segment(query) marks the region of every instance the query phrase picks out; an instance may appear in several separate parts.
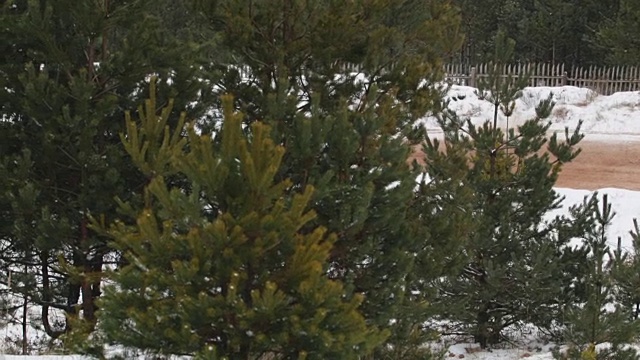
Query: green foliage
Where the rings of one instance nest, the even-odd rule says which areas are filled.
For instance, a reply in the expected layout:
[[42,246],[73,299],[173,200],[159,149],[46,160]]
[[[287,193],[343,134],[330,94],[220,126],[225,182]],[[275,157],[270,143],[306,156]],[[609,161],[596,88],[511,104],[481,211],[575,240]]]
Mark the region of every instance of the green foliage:
[[[421,220],[421,211],[432,213],[437,205],[416,199],[414,192],[418,166],[412,169],[405,163],[412,145],[423,141],[423,133],[412,127],[417,119],[438,108],[442,91],[434,84],[442,78],[442,60],[459,46],[461,37],[458,31],[459,19],[455,10],[447,0],[370,1],[366,0],[339,2],[288,0],[224,1],[197,1],[197,6],[208,15],[214,28],[223,30],[223,40],[235,61],[220,84],[222,90],[234,95],[235,107],[243,112],[245,125],[261,120],[270,125],[275,141],[288,147],[276,179],[290,179],[298,190],[312,184],[316,188],[311,204],[318,217],[302,230],[307,233],[316,226],[325,226],[338,236],[329,259],[329,274],[334,279],[343,281],[351,296],[364,295],[363,314],[372,324],[391,330],[390,346],[380,347],[377,356],[381,357],[392,348],[401,352],[415,347],[413,338],[422,343],[433,335],[422,326],[429,317],[427,297],[413,300],[410,289],[424,286],[424,276],[445,272],[440,261],[428,264],[427,259],[439,259],[445,251],[436,245],[449,240],[425,238],[434,224]],[[423,259],[424,272],[419,276],[414,274],[417,259]],[[219,123],[210,123],[208,129],[219,128]]]
[[629,0],[620,0],[618,10],[616,14],[602,23],[594,37],[594,45],[606,52],[606,62],[613,65],[628,65],[637,66],[640,62],[640,42],[636,35],[640,30],[640,6],[637,1]]
[[640,318],[640,227],[636,219],[634,219],[634,229],[630,232],[633,242],[633,250],[631,253],[623,252],[620,246],[620,238],[618,241],[618,249],[614,252],[615,260],[612,272],[617,286],[616,299],[619,303],[630,315],[631,319],[636,320]]
[[[182,129],[158,131],[171,108],[166,106],[154,124],[154,114],[142,113],[139,123],[128,119],[128,132],[122,137],[140,170],[155,174],[145,188],[145,208],[136,210],[132,205],[125,211],[136,214],[134,224],[117,221],[108,231],[115,247],[124,254],[127,264],[110,275],[115,284],[108,287],[100,301],[101,311],[99,327],[106,341],[159,354],[187,354],[202,358],[257,358],[267,354],[276,358],[300,358],[315,359],[336,358],[353,359],[370,351],[387,336],[368,326],[358,310],[363,298],[358,296],[345,300],[345,291],[340,281],[327,279],[326,272],[327,260],[336,238],[323,227],[315,227],[306,233],[301,231],[316,215],[307,209],[313,193],[312,185],[294,192],[290,181],[275,181],[285,150],[270,138],[270,128],[257,122],[252,125],[248,135],[242,135],[242,114],[234,113],[228,96],[223,102],[225,106],[223,129],[214,136],[220,140],[218,149],[211,136],[197,134],[191,125],[188,129],[188,143],[170,140]],[[187,188],[172,186],[165,182],[163,174],[178,172],[186,177]],[[151,111],[156,100],[152,97],[145,105]]]
[[[631,349],[627,349],[622,345],[631,343],[640,333],[640,323],[633,318],[629,308],[620,305],[616,300],[617,289],[616,274],[620,266],[624,266],[623,257],[619,251],[615,253],[610,252],[607,243],[606,230],[614,215],[605,193],[600,210],[596,194],[588,202],[585,198],[585,207],[592,209],[592,215],[586,220],[589,225],[582,239],[585,256],[583,260],[583,270],[574,285],[582,287],[580,296],[568,306],[562,318],[565,326],[565,340],[569,341],[572,347],[567,353],[568,358],[574,358],[576,350],[584,353],[590,347],[604,343],[612,345],[599,350],[591,349],[595,359],[636,359],[640,357]],[[612,304],[614,309],[609,308]]]
[[602,209],[598,208],[597,198],[593,197],[590,201],[593,212],[591,230],[585,240],[584,246],[590,254],[585,261],[587,268],[579,282],[584,284],[585,301],[572,304],[566,317],[567,329],[564,335],[570,342],[569,348],[565,351],[554,350],[554,358],[559,359],[583,359],[587,357],[595,359],[636,359],[640,358],[636,350],[627,345],[636,340],[640,332],[640,326],[638,322],[638,305],[640,301],[637,293],[638,273],[637,269],[638,233],[638,225],[634,220],[635,230],[630,233],[634,241],[634,253],[623,252],[618,238],[618,248],[614,251],[609,250],[604,233],[614,215],[605,195],[603,195]]
[[512,36],[519,35],[521,27],[529,14],[529,10],[525,2],[519,1],[490,0],[481,2],[470,0],[456,0],[452,2],[460,7],[464,26],[465,41],[461,58],[461,62],[470,62],[473,64],[481,62],[487,62],[492,59],[492,53],[496,46],[496,36],[499,32],[508,30]]
[[[625,1],[614,0],[486,0],[481,2],[470,0],[454,0],[453,3],[460,7],[464,24],[465,42],[458,61],[474,64],[490,61],[497,41],[496,34],[500,31],[507,31],[517,42],[514,61],[551,63],[555,64],[562,63],[569,65],[605,65],[605,57],[610,57],[608,47],[602,43],[603,38],[599,34],[601,28],[619,22],[617,14]],[[618,27],[623,31],[623,24]],[[629,21],[628,25],[633,26]]]
[[[508,119],[513,113],[515,106],[515,101],[522,95],[521,91],[528,83],[528,74],[520,74],[514,78],[511,74],[503,78],[504,68],[514,56],[515,42],[513,39],[507,37],[505,31],[500,31],[496,36],[496,44],[493,59],[490,63],[487,76],[479,79],[478,86],[476,93],[480,99],[484,99],[494,105],[493,128],[497,128],[498,114],[499,109],[507,119],[507,133],[509,129]],[[549,114],[537,114],[541,118],[546,118]],[[547,109],[540,107],[540,111]]]
[[[13,269],[15,282],[11,291],[41,307],[42,326],[50,336],[56,337],[71,328],[71,322],[58,326],[49,322],[50,309],[58,309],[70,318],[78,316],[93,320],[95,309],[94,299],[100,295],[100,274],[109,251],[104,238],[87,228],[88,214],[103,215],[108,222],[114,219],[117,207],[113,199],[117,194],[128,201],[139,192],[145,180],[126,159],[118,134],[123,128],[123,109],[129,108],[144,96],[146,79],[153,74],[158,75],[161,93],[175,96],[176,105],[188,109],[190,116],[199,117],[208,106],[210,81],[213,77],[208,60],[201,55],[211,49],[212,41],[189,42],[190,34],[173,34],[161,20],[168,16],[159,5],[169,1],[40,1],[23,1],[3,1],[0,10],[0,48],[0,169],[2,190],[0,194],[0,237],[4,251],[0,256],[0,267]],[[170,118],[169,123],[174,124],[180,119]]]
[[144,106],[139,106],[137,111],[139,118],[138,122],[133,120],[129,111],[125,111],[126,135],[121,132],[120,137],[125,150],[131,157],[133,162],[142,174],[149,179],[159,176],[166,176],[171,174],[171,164],[172,150],[184,148],[187,139],[181,135],[186,119],[186,114],[182,112],[173,132],[170,137],[168,122],[171,117],[171,111],[173,107],[173,99],[170,99],[168,105],[162,109],[160,114],[155,113],[158,106],[156,99],[156,77],[151,77],[150,90],[151,98],[146,100]]
[[[165,124],[176,130],[184,119],[170,113],[157,117],[152,108],[165,105],[174,97],[174,107],[187,109],[189,118],[203,119],[198,128],[205,133],[221,128],[220,110],[203,114],[209,107],[222,108],[210,89],[234,95],[234,107],[243,111],[244,132],[251,133],[251,124],[259,120],[269,124],[274,141],[289,148],[275,174],[275,182],[292,181],[285,194],[315,186],[310,205],[318,215],[300,230],[305,236],[321,225],[338,236],[328,258],[331,278],[345,282],[349,300],[364,296],[363,310],[368,321],[386,329],[395,320],[414,340],[432,336],[420,326],[427,318],[425,297],[416,308],[408,290],[425,282],[411,273],[419,257],[425,274],[441,274],[443,263],[426,261],[439,258],[437,243],[450,243],[445,239],[424,239],[431,225],[416,220],[421,210],[432,212],[434,205],[417,201],[413,191],[418,168],[412,172],[405,162],[412,144],[420,143],[422,134],[411,127],[416,119],[437,108],[441,92],[434,84],[442,77],[441,60],[460,45],[459,18],[449,1],[357,1],[348,3],[295,1],[196,1],[179,4],[171,1],[5,1],[1,16],[7,26],[0,29],[3,49],[0,59],[0,101],[3,116],[12,120],[2,123],[2,169],[9,191],[0,194],[0,204],[12,209],[1,221],[2,238],[11,242],[2,266],[12,266],[10,259],[27,259],[36,263],[17,292],[29,291],[29,297],[42,306],[45,323],[50,306],[65,311],[69,320],[64,329],[44,325],[53,337],[75,326],[84,329],[82,318],[92,319],[101,290],[101,275],[105,258],[119,258],[106,244],[107,237],[86,226],[90,214],[108,224],[122,212],[129,215],[141,204],[156,203],[152,196],[139,193],[161,175],[168,187],[194,191],[186,180],[187,170],[175,172],[164,147],[143,149],[139,138],[163,132]],[[145,84],[153,74],[157,77],[158,93],[167,96],[141,108],[149,123],[164,122],[135,139],[133,131],[124,139],[132,158],[124,156],[119,136],[123,129],[124,109],[131,108],[147,95]],[[227,194],[238,194],[240,181],[228,181]],[[175,134],[166,146],[180,146],[185,134]],[[217,150],[223,146],[217,136],[211,146]],[[213,67],[224,76],[218,83]],[[111,199],[120,198],[120,209]],[[398,350],[401,339],[393,339]]]
[[[456,275],[442,278],[438,283],[443,311],[440,315],[458,325],[458,331],[469,333],[483,347],[502,341],[504,329],[526,323],[546,326],[559,310],[558,304],[567,298],[563,282],[573,278],[571,266],[581,255],[565,245],[576,234],[580,234],[581,227],[572,225],[570,219],[559,217],[547,222],[543,217],[550,210],[557,208],[561,200],[552,188],[563,163],[571,161],[578,153],[573,147],[580,141],[579,127],[572,136],[567,135],[564,143],[558,142],[556,134],[549,138],[547,134],[550,124],[543,119],[550,114],[553,104],[550,98],[542,101],[536,109],[537,116],[505,132],[498,125],[498,110],[508,117],[513,110],[515,101],[527,78],[498,79],[495,73],[484,82],[479,94],[493,103],[495,108],[494,117],[477,127],[449,112],[439,118],[444,134],[445,155],[438,142],[429,142],[426,147],[428,176],[435,182],[452,182],[466,193],[467,202],[459,204],[469,218],[465,222],[470,230],[456,234],[463,238],[464,250],[455,255],[455,261],[463,264]],[[495,52],[494,64],[507,63],[514,44],[500,36],[501,42]],[[576,211],[576,221],[581,215]]]
[[558,349],[554,349],[553,352],[554,359],[565,360],[636,360],[639,358],[635,349],[628,347],[621,347],[616,345],[612,346],[605,346],[597,347],[593,344],[590,344],[585,347],[570,346],[566,351],[561,351]]

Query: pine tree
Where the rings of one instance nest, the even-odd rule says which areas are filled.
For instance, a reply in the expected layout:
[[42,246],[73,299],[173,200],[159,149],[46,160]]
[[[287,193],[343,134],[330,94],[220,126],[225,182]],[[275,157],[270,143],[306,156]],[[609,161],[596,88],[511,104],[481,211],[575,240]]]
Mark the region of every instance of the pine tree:
[[636,35],[640,29],[640,6],[637,1],[621,0],[619,4],[618,12],[612,17],[607,19],[601,25],[595,35],[594,46],[600,49],[606,49],[606,60],[609,64],[618,65],[629,65],[636,66],[640,61],[640,42]]
[[[270,125],[276,142],[284,144],[287,150],[277,179],[291,179],[296,189],[311,184],[316,188],[311,204],[318,216],[305,231],[324,225],[338,237],[330,256],[330,277],[345,282],[351,296],[364,294],[363,311],[368,321],[382,328],[391,328],[394,335],[389,341],[393,346],[379,348],[381,352],[402,347],[399,327],[415,328],[422,337],[421,325],[429,317],[410,298],[410,289],[425,280],[413,276],[416,259],[445,256],[434,243],[447,243],[445,239],[425,239],[426,227],[433,226],[421,220],[414,192],[418,166],[412,169],[405,163],[412,145],[422,141],[422,132],[412,128],[415,120],[436,109],[442,94],[435,85],[442,77],[442,59],[459,45],[458,17],[450,2],[442,0],[364,1],[337,2],[288,0],[268,1],[195,1],[210,18],[213,27],[222,31],[223,40],[235,60],[219,87],[234,95],[236,108],[243,112],[245,125],[261,120]],[[439,261],[434,263],[430,273],[442,272]],[[215,129],[220,124],[212,123],[209,128]]]
[[[123,110],[143,96],[145,79],[155,73],[162,81],[163,94],[176,95],[176,105],[189,109],[190,115],[199,116],[207,106],[205,101],[210,94],[205,79],[211,79],[209,67],[198,52],[208,50],[209,45],[179,40],[164,28],[155,1],[3,1],[0,10],[0,20],[4,25],[0,31],[0,110],[3,121],[0,148],[2,187],[0,205],[3,217],[0,228],[4,251],[0,256],[0,267],[13,270],[12,292],[41,307],[42,326],[49,335],[56,337],[69,329],[69,324],[58,326],[50,322],[51,312],[63,313],[70,318],[80,315],[90,320],[94,319],[96,308],[94,300],[101,292],[100,274],[109,251],[104,239],[87,227],[89,214],[102,214],[109,220],[116,215],[115,195],[127,198],[138,192],[145,181],[125,158],[118,134],[122,127]],[[7,272],[0,274],[5,284]]]
[[[112,274],[113,286],[108,287],[100,301],[100,334],[105,341],[164,355],[177,354],[208,358],[291,358],[324,359],[329,358],[354,359],[371,351],[386,335],[367,325],[358,308],[363,299],[358,296],[345,300],[345,290],[340,281],[330,280],[326,274],[327,260],[336,237],[320,226],[304,233],[300,230],[315,217],[314,211],[307,209],[313,193],[312,185],[292,192],[292,181],[274,181],[285,153],[284,147],[275,144],[266,125],[256,122],[242,135],[242,114],[233,112],[229,96],[222,101],[225,106],[223,128],[213,136],[220,139],[217,145],[209,135],[199,135],[191,124],[188,128],[188,138],[182,138],[182,123],[170,131],[167,122],[171,109],[171,104],[156,115],[157,104],[152,86],[152,96],[138,112],[140,121],[129,118],[123,141],[134,162],[145,175],[153,174],[146,188],[144,208],[122,202],[123,211],[135,217],[135,222],[119,221],[109,228],[108,234],[123,253],[127,264]],[[164,177],[183,175],[186,181],[180,186],[171,186]]]
[[640,319],[640,227],[636,218],[633,220],[634,228],[630,233],[633,243],[633,253],[625,253],[621,248],[621,238],[618,239],[618,248],[615,253],[615,259],[613,273],[618,290],[616,296],[616,300],[631,314],[630,317],[635,320]]
[[[630,308],[616,301],[618,287],[616,274],[624,264],[625,259],[619,250],[615,253],[610,251],[607,241],[606,231],[615,215],[604,194],[601,208],[596,194],[589,200],[585,199],[585,207],[592,210],[592,215],[587,221],[590,225],[583,238],[583,250],[586,255],[583,259],[583,271],[572,286],[581,286],[583,291],[582,302],[578,299],[568,307],[563,317],[565,329],[565,340],[571,345],[566,353],[555,352],[555,357],[561,359],[584,359],[586,355],[594,359],[640,359],[640,357],[634,349],[626,347],[640,334],[640,322],[634,319]],[[596,346],[605,343],[609,343],[607,347],[596,348]]]
[[[455,4],[461,8],[465,37],[465,41],[459,62],[472,65],[491,61],[495,42],[495,35],[499,30],[508,31],[510,36],[517,42],[514,61],[523,62],[563,63],[571,66],[604,65],[611,52],[611,45],[605,45],[598,35],[599,29],[608,28],[609,24],[617,22],[618,9],[623,2],[619,0],[486,0],[481,2],[470,0],[453,0]],[[618,29],[632,35],[634,23],[628,22],[626,29],[622,26]],[[619,40],[628,43],[632,42],[633,37]]]
[[461,62],[474,64],[488,61],[488,55],[493,49],[492,43],[493,37],[499,29],[501,24],[498,18],[503,6],[504,1],[500,0],[489,0],[482,3],[471,0],[455,0],[454,2],[461,10],[461,15],[464,20],[462,24],[465,35],[465,42],[462,49]]
[[[493,103],[495,111],[492,118],[478,126],[451,113],[444,113],[440,118],[447,154],[443,154],[438,142],[428,142],[425,148],[428,175],[432,181],[442,182],[455,181],[460,188],[467,188],[470,198],[464,207],[472,230],[458,235],[466,237],[464,250],[456,254],[456,261],[464,261],[464,266],[456,275],[443,278],[439,283],[444,317],[452,321],[458,332],[467,332],[483,347],[502,341],[504,329],[527,322],[539,325],[550,321],[549,316],[558,313],[564,295],[562,281],[570,279],[570,265],[580,254],[565,246],[574,234],[580,232],[580,228],[572,226],[566,218],[559,217],[545,222],[543,217],[550,210],[558,207],[561,200],[552,188],[563,164],[572,160],[579,153],[573,147],[580,141],[579,128],[570,137],[567,130],[565,143],[560,143],[555,134],[549,138],[547,134],[550,124],[545,122],[553,106],[551,97],[541,102],[536,109],[536,117],[503,131],[498,114],[502,113],[508,119],[526,81],[526,76],[515,78],[503,78],[498,75],[502,66],[508,62],[514,49],[514,42],[499,34],[494,60],[491,66],[497,70],[481,83],[477,95]],[[464,168],[448,164],[449,152],[457,164],[466,164]]]

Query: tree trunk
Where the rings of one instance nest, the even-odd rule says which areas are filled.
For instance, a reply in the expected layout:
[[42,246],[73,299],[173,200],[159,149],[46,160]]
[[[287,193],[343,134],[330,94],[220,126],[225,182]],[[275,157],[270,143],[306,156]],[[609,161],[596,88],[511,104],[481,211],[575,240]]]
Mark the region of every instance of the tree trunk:
[[43,296],[44,304],[42,305],[42,309],[41,313],[42,317],[43,327],[48,336],[55,339],[64,333],[64,331],[54,330],[51,326],[49,319],[49,305],[52,301],[52,294],[50,286],[50,282],[48,270],[49,255],[47,251],[42,251],[40,255],[41,259],[42,267],[42,274]]
[[[27,355],[28,353],[28,349],[27,328],[27,323],[28,301],[28,297],[26,293],[26,291],[23,296],[23,303],[22,326],[22,355]],[[26,274],[28,270],[25,265],[25,274]]]
[[94,274],[94,268],[91,263],[93,259],[88,259],[86,252],[90,252],[90,247],[88,243],[88,234],[87,219],[83,217],[81,224],[81,244],[80,248],[85,251],[82,261],[83,276],[81,285],[82,305],[83,315],[84,319],[91,323],[95,323],[95,292],[99,292],[99,280],[97,286],[95,280],[91,280]]
[[480,345],[484,349],[486,348],[489,342],[489,316],[488,312],[485,307],[477,313],[476,323],[477,322],[476,326],[476,330],[474,334],[474,341]]
[[[481,310],[478,313],[476,319],[477,322],[474,337],[474,341],[478,343],[483,349],[490,345],[499,343],[500,339],[502,320],[490,314],[490,310],[492,307],[491,301],[489,304],[483,305]],[[493,325],[491,325],[492,321],[492,316],[493,318]]]

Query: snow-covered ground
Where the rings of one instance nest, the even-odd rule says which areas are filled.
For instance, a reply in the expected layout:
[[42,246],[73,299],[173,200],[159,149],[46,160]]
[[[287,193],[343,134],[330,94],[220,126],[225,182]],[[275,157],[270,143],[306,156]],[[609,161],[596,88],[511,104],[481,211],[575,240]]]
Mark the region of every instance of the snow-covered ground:
[[[572,130],[576,127],[579,120],[584,120],[582,130],[586,135],[586,140],[613,141],[640,141],[640,92],[631,92],[617,93],[610,96],[602,96],[588,89],[572,87],[538,87],[526,88],[517,103],[515,112],[509,120],[509,127],[521,123],[535,114],[535,106],[551,92],[556,103],[551,119],[551,130],[564,132],[565,126]],[[629,232],[633,227],[633,218],[640,217],[640,192],[611,188],[598,190],[598,195],[608,194],[609,202],[617,214],[608,230],[610,247],[616,247],[618,236],[622,237],[622,245],[624,249],[631,250],[631,239]],[[517,346],[507,346],[503,349],[495,349],[491,351],[481,351],[477,345],[459,343],[449,347],[449,357],[456,358],[492,360],[499,359],[515,359],[524,358],[540,360],[552,359],[551,352],[551,345],[540,344],[534,340],[523,339]],[[490,118],[493,114],[492,104],[479,99],[473,87],[453,86],[448,93],[449,107],[461,116],[470,117],[474,123],[480,123]],[[593,192],[585,190],[556,188],[556,192],[565,197],[562,209],[556,210],[550,216],[564,212],[572,205],[582,202],[585,196],[589,196]],[[77,356],[31,356],[25,357],[0,354],[0,360],[83,360],[87,358]],[[439,129],[434,119],[426,118],[421,120],[430,133],[437,137]],[[506,120],[501,114],[500,125],[506,127]],[[0,335],[4,332],[14,332],[3,328]]]
[[[563,87],[530,87],[523,90],[522,95],[516,102],[515,111],[509,119],[509,128],[535,116],[535,108],[541,100],[545,99],[552,93],[555,106],[551,116],[548,120],[552,123],[550,130],[564,132],[565,126],[571,130],[575,129],[579,120],[583,121],[582,131],[587,135],[587,139],[610,140],[630,139],[640,141],[640,92],[620,92],[605,97],[589,89],[567,86]],[[449,102],[449,109],[455,111],[459,116],[471,118],[474,123],[481,123],[493,116],[493,104],[478,98],[475,88],[464,86],[452,85],[446,97]],[[434,118],[426,118],[421,120],[431,134],[437,134],[440,130]],[[503,127],[507,125],[507,119],[499,112],[499,125]]]
[[44,356],[29,356],[7,355],[0,355],[0,360],[88,360],[88,358],[81,356],[77,355],[61,356],[50,355]]

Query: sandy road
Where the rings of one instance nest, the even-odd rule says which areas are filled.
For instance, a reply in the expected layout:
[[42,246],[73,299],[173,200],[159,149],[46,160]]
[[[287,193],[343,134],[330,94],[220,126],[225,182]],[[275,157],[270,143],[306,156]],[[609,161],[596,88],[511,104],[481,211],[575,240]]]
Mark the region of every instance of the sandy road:
[[605,140],[583,140],[578,146],[583,150],[574,161],[565,165],[561,173],[557,186],[570,188],[594,190],[602,188],[611,187],[633,190],[640,190],[640,141],[636,139],[629,139],[613,137]]
[[[606,137],[593,137],[596,139],[585,139],[578,144],[582,151],[574,161],[564,165],[556,186],[568,188],[592,190],[611,187],[640,191],[640,137],[630,136],[608,136]],[[419,151],[415,156],[420,157]]]

